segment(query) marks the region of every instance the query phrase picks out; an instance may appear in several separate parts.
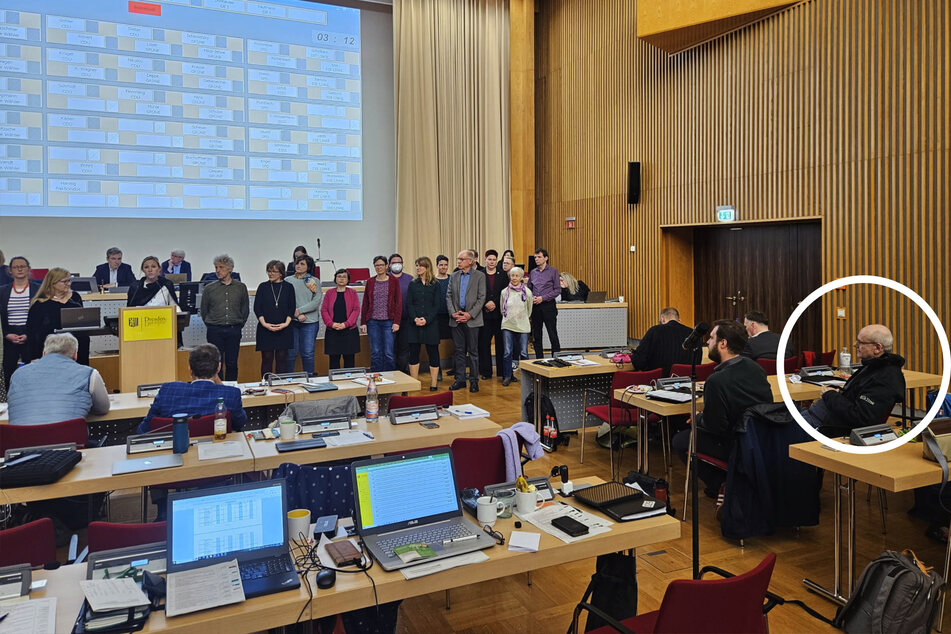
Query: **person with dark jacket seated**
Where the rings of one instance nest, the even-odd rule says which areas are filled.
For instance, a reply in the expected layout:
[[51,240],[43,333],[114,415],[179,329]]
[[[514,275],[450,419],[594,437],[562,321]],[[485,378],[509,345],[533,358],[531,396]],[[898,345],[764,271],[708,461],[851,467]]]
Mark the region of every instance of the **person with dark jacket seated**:
[[186,275],[186,281],[191,281],[192,277],[191,264],[185,260],[185,251],[180,249],[171,251],[169,260],[164,261],[161,265],[161,275],[172,274],[182,274]]
[[885,325],[871,324],[861,329],[854,343],[855,355],[863,364],[854,372],[841,389],[822,387],[822,396],[801,414],[811,424],[827,435],[841,435],[855,428],[885,423],[895,403],[904,399],[905,383],[902,368],[905,362],[904,358],[892,352],[894,341],[892,333]]
[[135,276],[131,266],[122,262],[122,251],[117,247],[111,247],[106,252],[107,262],[97,266],[93,275],[96,280],[98,285],[103,288],[110,288],[118,286],[130,286],[135,280]]
[[155,256],[147,256],[142,262],[141,269],[144,274],[143,278],[134,282],[130,287],[127,296],[127,306],[131,307],[150,306],[162,306],[177,305],[178,301],[174,284],[162,275],[163,270]]
[[[772,392],[765,371],[755,362],[740,354],[746,343],[747,336],[744,327],[733,320],[717,320],[714,324],[707,341],[708,354],[711,360],[718,364],[704,386],[704,409],[697,417],[697,453],[708,455],[723,461],[728,461],[734,440],[734,431],[741,422],[744,412],[753,405],[773,402]],[[707,486],[706,494],[715,495],[726,475],[718,469],[706,467],[701,463],[698,474]],[[677,433],[672,440],[673,451],[685,455],[689,448],[689,429]]]
[[573,275],[564,272],[560,274],[559,279],[561,289],[561,301],[566,302],[584,302],[586,301],[590,291],[589,287],[582,281],[576,279]]
[[631,361],[635,370],[644,371],[661,368],[665,377],[669,375],[671,367],[674,363],[690,364],[694,355],[700,363],[700,353],[684,350],[681,343],[691,334],[692,329],[680,323],[679,311],[672,307],[666,307],[661,311],[658,324],[649,328],[640,342],[637,349],[633,352]]
[[192,378],[191,383],[176,381],[163,383],[147,414],[138,427],[138,433],[150,433],[151,429],[151,421],[154,416],[170,418],[175,414],[183,413],[193,416],[202,416],[215,413],[218,399],[223,398],[226,407],[230,413],[232,431],[241,431],[248,420],[243,408],[240,391],[237,387],[222,385],[218,375],[221,365],[219,350],[213,344],[200,344],[189,353],[189,367]]
[[[741,354],[754,360],[761,359],[777,359],[777,354],[780,334],[769,330],[769,322],[764,313],[757,311],[751,311],[744,316],[744,324],[748,337],[746,345]],[[796,354],[795,347],[788,341],[783,358],[787,358]],[[787,371],[792,370],[787,367]]]

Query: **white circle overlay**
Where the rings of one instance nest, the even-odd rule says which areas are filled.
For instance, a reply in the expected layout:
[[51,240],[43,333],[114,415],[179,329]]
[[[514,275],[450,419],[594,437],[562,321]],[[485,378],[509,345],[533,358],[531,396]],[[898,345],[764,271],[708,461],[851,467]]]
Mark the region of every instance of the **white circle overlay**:
[[825,446],[833,450],[856,454],[873,454],[885,452],[903,445],[917,436],[927,427],[937,414],[948,391],[951,380],[951,347],[942,323],[930,305],[914,291],[899,282],[884,277],[868,275],[859,275],[837,279],[823,285],[808,295],[796,308],[790,316],[781,333],[778,349],[785,350],[793,327],[806,309],[826,292],[845,286],[863,284],[873,284],[887,287],[900,293],[914,302],[928,317],[937,332],[943,358],[943,371],[938,396],[922,420],[908,433],[892,441],[879,445],[866,447],[847,444],[831,439],[822,434],[804,419],[789,394],[782,355],[777,355],[776,364],[777,382],[782,399],[790,413],[803,430]]

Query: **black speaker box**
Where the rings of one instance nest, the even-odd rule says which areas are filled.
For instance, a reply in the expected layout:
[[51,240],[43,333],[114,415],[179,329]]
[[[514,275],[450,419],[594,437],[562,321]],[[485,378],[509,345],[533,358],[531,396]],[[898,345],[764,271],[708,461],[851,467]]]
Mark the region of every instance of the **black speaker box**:
[[639,204],[641,185],[641,166],[640,162],[634,161],[628,162],[628,179],[627,200],[628,204]]

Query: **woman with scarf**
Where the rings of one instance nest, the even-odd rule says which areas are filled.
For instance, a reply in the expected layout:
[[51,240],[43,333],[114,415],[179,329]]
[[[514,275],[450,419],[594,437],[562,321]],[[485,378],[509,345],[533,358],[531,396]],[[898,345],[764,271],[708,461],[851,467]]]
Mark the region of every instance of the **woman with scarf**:
[[[500,300],[502,315],[502,322],[501,326],[504,345],[503,368],[504,376],[501,384],[506,387],[512,382],[514,369],[520,359],[528,359],[528,335],[531,331],[530,317],[532,310],[532,293],[523,282],[524,272],[522,268],[513,265],[508,271],[510,283],[501,293]],[[513,350],[517,347],[517,359],[513,363]]]
[[141,269],[144,276],[130,286],[127,296],[127,307],[178,305],[178,301],[173,283],[162,276],[162,268],[156,256],[148,256],[142,260]]

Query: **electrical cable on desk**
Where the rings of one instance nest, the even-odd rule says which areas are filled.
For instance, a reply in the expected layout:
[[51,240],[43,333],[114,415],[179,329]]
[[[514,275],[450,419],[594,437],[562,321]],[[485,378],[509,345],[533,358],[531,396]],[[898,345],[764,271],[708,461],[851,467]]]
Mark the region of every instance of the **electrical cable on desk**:
[[319,539],[315,539],[313,546],[305,546],[306,538],[302,533],[298,532],[297,539],[291,541],[295,547],[291,550],[294,556],[294,563],[303,578],[308,591],[309,597],[308,601],[302,609],[295,623],[299,622],[304,612],[312,602],[314,595],[307,576],[310,572],[324,570],[331,570],[337,573],[355,574],[363,572],[370,581],[373,592],[376,615],[378,624],[381,620],[379,609],[379,602],[375,581],[368,572],[373,566],[373,559],[365,549],[363,541],[359,539],[358,543],[361,553],[361,562],[355,565],[356,569],[344,569],[327,566],[320,562],[317,553],[319,545]]

